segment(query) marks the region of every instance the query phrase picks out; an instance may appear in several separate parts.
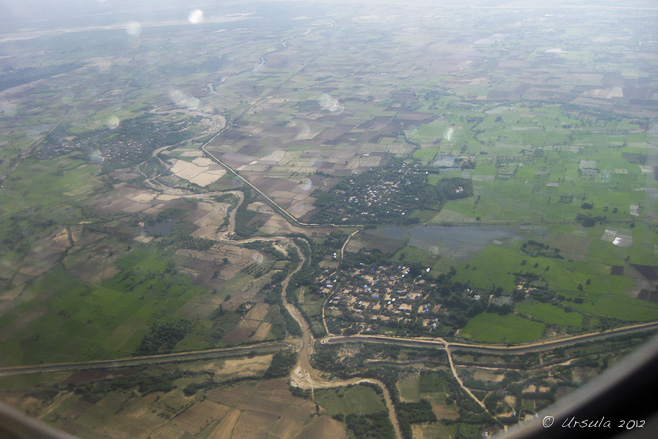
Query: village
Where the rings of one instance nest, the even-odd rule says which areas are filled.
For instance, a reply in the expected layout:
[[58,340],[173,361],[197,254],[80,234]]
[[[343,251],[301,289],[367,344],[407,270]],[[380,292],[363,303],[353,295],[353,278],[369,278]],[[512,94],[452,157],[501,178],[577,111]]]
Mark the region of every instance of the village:
[[[440,210],[441,197],[436,187],[428,183],[429,170],[423,169],[417,164],[409,165],[403,161],[393,160],[385,167],[371,170],[345,179],[328,191],[317,190],[312,194],[316,199],[314,205],[317,209],[313,215],[313,221],[345,224],[362,223],[402,223],[419,222],[406,215],[418,209]],[[435,169],[430,169],[434,174],[439,172]],[[461,194],[465,190],[461,188],[457,193]]]
[[[516,273],[515,290],[505,293],[502,288],[481,289],[450,280],[452,273],[429,273],[433,270],[414,264],[408,266],[378,262],[371,265],[362,263],[336,272],[327,269],[318,275],[314,281],[316,293],[325,299],[325,317],[328,329],[333,333],[346,335],[357,334],[381,334],[413,331],[415,335],[445,333],[446,328],[458,329],[463,316],[476,315],[486,310],[503,315],[513,312],[517,302],[529,298],[544,302],[555,302],[556,294],[539,275],[531,272]],[[575,299],[575,303],[582,303],[582,299]]]
[[[428,330],[435,329],[439,323],[442,305],[437,303],[438,296],[430,292],[428,281],[422,277],[422,273],[413,272],[410,267],[396,265],[386,266],[353,268],[342,273],[329,275],[325,272],[319,278],[321,294],[330,298],[326,305],[327,319],[329,325],[344,333],[375,333],[382,326],[401,327],[419,323]],[[481,300],[478,295],[475,300]],[[429,273],[428,267],[424,272]]]

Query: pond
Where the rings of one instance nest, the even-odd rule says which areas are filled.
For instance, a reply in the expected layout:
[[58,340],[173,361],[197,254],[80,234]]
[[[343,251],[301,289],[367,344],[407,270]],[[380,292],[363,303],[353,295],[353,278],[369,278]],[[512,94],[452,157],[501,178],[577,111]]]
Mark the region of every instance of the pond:
[[408,245],[426,250],[433,254],[458,258],[473,257],[487,246],[493,244],[500,244],[510,240],[524,240],[530,236],[535,237],[543,236],[547,230],[545,226],[502,226],[498,225],[448,226],[440,226],[414,226],[410,227],[396,226],[386,226],[367,231],[368,234],[395,240],[408,241]]
[[177,221],[168,220],[166,221],[162,221],[151,224],[144,226],[149,235],[157,237],[165,237],[170,236]]

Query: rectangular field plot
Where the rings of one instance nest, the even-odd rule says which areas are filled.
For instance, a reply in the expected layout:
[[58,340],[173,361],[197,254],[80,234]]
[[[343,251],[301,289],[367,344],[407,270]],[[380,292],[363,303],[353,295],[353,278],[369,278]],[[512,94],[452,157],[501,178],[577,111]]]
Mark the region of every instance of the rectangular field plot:
[[588,253],[590,240],[589,238],[577,235],[564,233],[559,233],[551,241],[551,245],[560,249],[562,256],[568,259],[572,259],[575,261],[585,261]]
[[527,302],[518,303],[516,307],[516,312],[518,313],[527,315],[548,323],[560,325],[567,325],[577,327],[581,326],[582,322],[582,314],[575,312],[566,312],[562,309],[546,303],[541,303],[534,301],[525,301]]
[[541,323],[532,321],[518,316],[512,315],[502,316],[485,312],[471,319],[467,325],[461,330],[461,335],[468,338],[473,341],[496,343],[522,343],[537,340],[541,338],[545,325]]
[[231,409],[229,407],[207,400],[194,405],[178,416],[172,422],[189,433],[195,435],[197,434],[207,426],[219,419],[223,419]]
[[345,415],[351,414],[362,415],[374,413],[387,409],[381,397],[371,388],[367,386],[359,385],[352,387],[346,388],[324,389],[315,391],[316,402],[326,410],[329,415],[333,415],[341,413]]
[[238,439],[258,439],[263,438],[274,423],[278,420],[278,416],[261,412],[251,411],[243,411],[240,416],[234,428],[232,438]]

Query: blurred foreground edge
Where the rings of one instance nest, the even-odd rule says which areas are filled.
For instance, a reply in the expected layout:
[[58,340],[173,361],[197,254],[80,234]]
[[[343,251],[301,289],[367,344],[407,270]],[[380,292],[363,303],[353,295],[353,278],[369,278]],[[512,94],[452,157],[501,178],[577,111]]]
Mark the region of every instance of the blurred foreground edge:
[[73,436],[51,427],[36,419],[31,417],[0,401],[0,438],[7,439],[77,439]]
[[[494,439],[557,439],[606,438],[631,439],[658,438],[658,336],[655,336],[634,352],[621,360],[588,383],[540,412],[535,418],[510,427],[508,431],[499,433]],[[576,421],[582,423],[587,420],[586,426],[578,425]],[[643,427],[638,426],[644,421]]]

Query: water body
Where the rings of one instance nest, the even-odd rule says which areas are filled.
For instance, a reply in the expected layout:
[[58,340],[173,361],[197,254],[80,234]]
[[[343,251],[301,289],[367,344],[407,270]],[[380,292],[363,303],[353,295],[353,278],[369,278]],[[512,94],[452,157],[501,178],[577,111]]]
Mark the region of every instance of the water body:
[[441,155],[443,156],[438,156],[432,166],[442,168],[454,168],[455,166],[455,162],[458,157],[457,156],[445,155]]
[[543,236],[547,231],[546,226],[440,226],[415,226],[411,227],[395,226],[380,227],[371,231],[365,232],[381,237],[403,241],[408,241],[408,245],[423,249],[433,254],[459,259],[473,257],[489,245],[501,245],[510,240],[524,240],[531,236],[536,237]]
[[159,237],[165,237],[170,236],[176,223],[176,221],[167,220],[169,221],[164,221],[156,222],[150,225],[147,225],[145,228],[149,235]]

